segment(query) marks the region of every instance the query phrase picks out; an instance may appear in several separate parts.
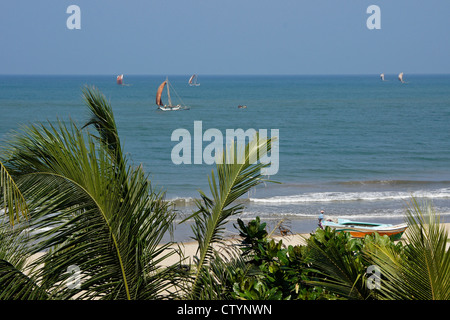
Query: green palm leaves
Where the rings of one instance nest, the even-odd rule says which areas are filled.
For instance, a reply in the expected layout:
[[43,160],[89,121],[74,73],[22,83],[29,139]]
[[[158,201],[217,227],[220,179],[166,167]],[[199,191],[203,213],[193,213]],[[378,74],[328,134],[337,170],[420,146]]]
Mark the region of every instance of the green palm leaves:
[[[381,237],[377,235],[367,236],[363,239],[352,239],[347,235],[319,229],[308,241],[308,249],[312,267],[322,274],[320,281],[310,281],[311,284],[320,286],[329,291],[349,299],[428,300],[450,300],[450,252],[448,248],[448,234],[431,204],[419,203],[413,198],[408,205],[407,214],[408,229],[405,235],[404,244],[391,242],[387,236]],[[372,279],[377,279],[379,286],[375,291],[367,284]],[[377,276],[368,271],[377,270]]]
[[[99,138],[78,129],[74,122],[31,126],[24,129],[24,133],[15,136],[7,146],[8,169],[28,203],[30,211],[30,219],[27,226],[33,246],[27,250],[29,254],[45,251],[50,252],[34,262],[45,266],[32,273],[41,288],[50,296],[62,298],[78,297],[88,299],[131,299],[154,298],[160,295],[162,289],[169,279],[166,275],[170,269],[159,270],[159,262],[168,255],[167,245],[159,245],[164,234],[171,228],[174,216],[169,204],[163,200],[163,194],[153,191],[150,183],[140,167],[134,168],[128,164],[122,153],[111,109],[102,95],[94,89],[85,88],[84,95],[93,116],[87,125],[95,124]],[[70,277],[68,271],[74,266],[81,270],[78,289],[69,289],[65,284]]]
[[387,281],[382,281],[383,288],[382,292],[385,299],[450,300],[450,252],[448,248],[448,234],[431,204],[420,203],[412,199],[408,207],[407,213],[409,228],[405,238],[408,244],[402,252],[397,252],[385,247],[380,247],[369,255],[378,266],[383,277]]
[[[228,218],[242,212],[244,208],[242,203],[235,203],[235,201],[245,194],[251,189],[263,181],[261,174],[261,169],[268,165],[258,161],[271,150],[272,139],[260,139],[257,134],[252,141],[246,145],[245,150],[238,150],[238,144],[232,144],[221,157],[221,161],[217,161],[217,173],[212,172],[209,181],[211,197],[208,197],[204,192],[200,191],[201,196],[201,200],[196,202],[198,210],[194,215],[195,224],[193,225],[194,238],[198,243],[198,254],[196,262],[196,273],[194,276],[189,299],[197,298],[201,296],[201,275],[208,262],[215,257],[216,253],[212,245],[220,242],[223,238],[223,230]],[[243,158],[239,159],[238,155],[242,154]]]
[[[166,259],[175,252],[168,244],[160,244],[163,236],[172,230],[175,213],[161,192],[155,192],[141,168],[130,166],[122,150],[111,106],[97,89],[85,87],[83,96],[90,113],[90,119],[81,129],[72,121],[30,125],[14,135],[2,151],[1,181],[9,217],[18,221],[19,213],[28,214],[29,220],[18,222],[14,230],[3,224],[0,232],[0,299],[155,299],[174,295],[180,287],[177,281],[188,282],[189,288],[183,291],[183,297],[198,298],[209,296],[201,285],[208,281],[208,266],[217,271],[210,281],[218,281],[221,271],[234,268],[230,260],[223,260],[213,246],[223,240],[223,229],[228,217],[242,212],[243,204],[235,204],[236,200],[262,181],[261,169],[267,165],[256,162],[270,150],[271,140],[257,138],[245,147],[245,159],[236,159],[237,149],[236,145],[222,155],[222,162],[210,179],[211,197],[200,191],[202,199],[197,202],[198,210],[194,215],[194,238],[200,243],[194,274],[180,275],[178,264],[161,267]],[[24,258],[47,251],[27,266]],[[74,279],[73,270],[77,270],[75,286],[71,285]]]
[[20,216],[27,217],[28,211],[27,205],[25,200],[19,189],[13,179],[8,172],[4,165],[0,161],[0,210],[4,207],[6,217],[8,216],[11,224],[14,224],[14,221],[19,222]]

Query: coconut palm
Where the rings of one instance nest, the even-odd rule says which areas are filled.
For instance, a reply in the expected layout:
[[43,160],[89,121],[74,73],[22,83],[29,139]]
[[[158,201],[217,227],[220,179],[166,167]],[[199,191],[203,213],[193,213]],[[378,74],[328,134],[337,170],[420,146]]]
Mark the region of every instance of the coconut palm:
[[[92,115],[86,126],[94,125],[98,136],[84,130],[80,130],[73,121],[31,125],[26,127],[9,141],[2,155],[7,161],[2,161],[28,203],[30,218],[17,227],[18,232],[22,228],[29,231],[27,241],[33,246],[21,246],[21,252],[27,256],[41,252],[47,252],[27,267],[15,258],[10,249],[0,260],[0,287],[4,298],[47,299],[77,298],[84,299],[147,299],[161,297],[174,278],[169,275],[173,268],[160,268],[161,262],[173,252],[168,251],[169,244],[160,245],[163,235],[171,229],[175,215],[168,202],[164,201],[164,194],[154,190],[141,167],[132,167],[123,155],[111,107],[102,94],[96,88],[85,88],[83,95]],[[78,286],[69,286],[68,281],[74,279],[69,270],[80,270],[76,275]]]

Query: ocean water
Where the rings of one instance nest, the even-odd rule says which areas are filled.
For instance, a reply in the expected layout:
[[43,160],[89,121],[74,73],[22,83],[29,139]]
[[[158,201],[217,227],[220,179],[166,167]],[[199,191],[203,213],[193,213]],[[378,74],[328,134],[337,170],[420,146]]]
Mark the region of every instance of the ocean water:
[[[81,125],[89,118],[80,92],[84,85],[95,85],[103,92],[112,105],[123,146],[132,165],[142,164],[154,186],[165,190],[167,199],[175,200],[180,217],[191,212],[194,198],[199,196],[198,190],[209,191],[208,176],[215,166],[204,164],[173,164],[170,153],[178,141],[170,141],[173,131],[180,128],[189,130],[193,144],[194,121],[201,121],[203,132],[211,128],[219,129],[225,137],[226,129],[256,129],[279,130],[278,172],[269,178],[281,184],[264,183],[243,198],[246,208],[241,218],[248,219],[258,216],[267,221],[278,221],[282,219],[293,232],[306,232],[315,228],[319,211],[324,209],[326,215],[369,221],[399,222],[403,220],[406,203],[412,196],[432,202],[444,218],[450,215],[450,75],[405,75],[403,85],[395,75],[386,75],[386,81],[382,82],[377,75],[315,76],[199,76],[200,87],[190,87],[187,82],[190,75],[169,76],[173,101],[179,96],[184,104],[190,105],[190,110],[174,112],[156,111],[155,99],[156,89],[166,76],[124,76],[125,86],[116,85],[114,76],[0,76],[0,138],[4,141],[12,130],[20,130],[20,125],[40,121],[66,120],[71,118]],[[247,109],[238,109],[237,105],[246,105]],[[203,142],[204,149],[210,142]]]

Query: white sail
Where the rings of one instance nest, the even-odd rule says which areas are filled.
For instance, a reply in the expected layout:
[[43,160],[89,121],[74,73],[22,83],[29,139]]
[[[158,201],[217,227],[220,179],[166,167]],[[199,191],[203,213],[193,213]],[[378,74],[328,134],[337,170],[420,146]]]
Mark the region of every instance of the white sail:
[[403,78],[403,72],[401,72],[398,76],[399,82],[400,80],[403,84],[404,83]]
[[384,81],[385,81],[385,76],[383,72],[380,76],[381,80]]
[[188,82],[190,86],[198,86],[201,84],[197,82],[197,80],[198,76],[195,74],[193,74],[190,78]]

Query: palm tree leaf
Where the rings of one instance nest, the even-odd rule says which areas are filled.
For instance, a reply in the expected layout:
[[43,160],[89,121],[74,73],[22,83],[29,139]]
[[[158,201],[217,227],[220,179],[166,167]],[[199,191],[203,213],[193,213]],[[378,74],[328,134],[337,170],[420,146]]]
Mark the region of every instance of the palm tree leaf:
[[387,299],[449,300],[450,296],[450,254],[446,247],[447,245],[448,233],[440,222],[439,216],[435,211],[432,205],[428,203],[420,203],[412,197],[407,209],[408,231],[406,235],[407,246],[401,255],[386,248],[381,248],[375,253],[368,254],[379,267],[383,276],[387,280],[382,282],[383,296]]
[[[164,194],[153,192],[150,183],[140,167],[132,168],[121,155],[118,141],[97,144],[97,139],[80,131],[73,122],[68,123],[51,124],[27,127],[9,143],[8,151],[9,159],[8,164],[26,198],[30,200],[30,229],[34,234],[29,238],[34,244],[32,251],[50,250],[50,253],[35,261],[34,265],[45,264],[44,268],[39,269],[42,287],[61,297],[116,299],[126,299],[155,296],[169,281],[168,273],[171,269],[159,270],[158,264],[168,256],[167,245],[159,246],[162,237],[171,227],[174,216],[169,204],[163,200]],[[64,284],[68,277],[66,270],[72,265],[77,265],[82,271],[82,290],[68,290]],[[115,125],[106,130],[101,129],[101,125],[111,125],[112,115],[105,115],[106,123],[98,122],[99,130],[109,136]],[[97,101],[96,105],[102,107],[105,103]],[[158,272],[162,277],[153,277]],[[115,152],[110,148],[113,143]]]
[[369,294],[366,289],[364,279],[361,275],[363,273],[361,263],[358,262],[353,251],[349,245],[351,241],[358,241],[354,239],[348,239],[350,236],[344,233],[338,233],[333,230],[329,239],[325,240],[316,237],[308,239],[308,256],[311,261],[313,270],[323,277],[316,279],[307,281],[308,284],[321,287],[349,299],[365,299]]
[[21,222],[13,227],[9,224],[0,224],[0,300],[25,299],[29,300],[34,299],[47,299],[48,295],[45,291],[40,289],[39,285],[27,266],[27,260],[30,256],[27,249],[27,223]]
[[89,108],[91,116],[87,123],[82,128],[82,129],[93,124],[100,136],[99,139],[102,143],[106,145],[108,149],[113,150],[116,152],[121,150],[120,145],[120,141],[111,105],[107,101],[105,97],[97,88],[86,86],[83,90],[83,97],[87,107]]
[[194,239],[198,242],[198,251],[197,270],[194,278],[190,297],[199,296],[200,292],[199,280],[202,270],[208,261],[214,257],[214,253],[213,244],[221,241],[225,223],[230,216],[238,214],[242,212],[244,208],[243,204],[232,204],[239,198],[249,191],[249,189],[257,185],[263,181],[260,170],[268,165],[257,161],[271,150],[271,139],[260,139],[257,134],[252,141],[246,145],[243,159],[237,159],[237,145],[233,143],[222,155],[216,166],[217,174],[213,170],[209,180],[210,190],[212,199],[200,191],[202,201],[197,201],[198,210],[194,213],[193,217],[195,222],[193,226]]
[[28,209],[27,204],[20,190],[6,168],[0,160],[0,211],[4,204],[5,215],[9,217],[10,223],[12,226],[14,223],[14,221],[19,222],[20,220],[20,215],[27,219],[28,213]]

